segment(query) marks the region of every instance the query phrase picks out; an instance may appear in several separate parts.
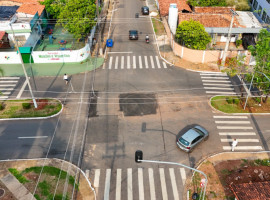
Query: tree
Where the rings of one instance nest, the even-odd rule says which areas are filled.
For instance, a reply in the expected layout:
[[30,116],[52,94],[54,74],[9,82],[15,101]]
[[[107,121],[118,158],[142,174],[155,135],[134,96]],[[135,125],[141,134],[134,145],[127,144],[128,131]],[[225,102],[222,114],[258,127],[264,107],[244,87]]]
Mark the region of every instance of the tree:
[[95,18],[96,6],[94,1],[92,0],[73,0],[71,1],[67,1],[65,5],[61,11],[58,17],[58,24],[60,24],[65,28],[77,38],[85,37],[90,31],[92,27],[96,24]]
[[60,12],[65,5],[65,0],[56,0],[58,1],[52,0],[45,0],[38,2],[42,5],[45,5],[45,8],[48,13],[53,17],[51,18],[57,19],[60,13]]
[[[268,98],[270,92],[269,90],[270,86],[270,82],[269,81],[263,74],[264,74],[268,77],[270,77],[270,34],[266,29],[262,29],[259,34],[258,37],[258,41],[257,41],[255,46],[249,46],[248,48],[251,52],[252,56],[254,56],[256,61],[256,65],[253,69],[253,74],[249,74],[247,77],[250,81],[252,76],[254,73],[254,80],[255,86],[259,89],[261,96],[261,102],[266,102]],[[262,95],[265,94],[266,98],[265,97],[264,101]]]
[[185,43],[185,46],[195,49],[201,50],[206,49],[207,44],[212,41],[210,36],[205,30],[204,26],[197,21],[195,21],[191,19],[190,21],[184,21],[180,23],[176,31],[176,38]]
[[207,7],[208,6],[227,6],[226,0],[188,0],[188,3],[193,6]]

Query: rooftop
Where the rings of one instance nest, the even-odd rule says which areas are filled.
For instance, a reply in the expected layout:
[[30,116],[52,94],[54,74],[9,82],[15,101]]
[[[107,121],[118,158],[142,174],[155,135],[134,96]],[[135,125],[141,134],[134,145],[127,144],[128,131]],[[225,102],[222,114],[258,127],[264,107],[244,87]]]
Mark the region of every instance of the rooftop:
[[235,184],[230,185],[230,187],[233,192],[238,200],[265,200],[270,199],[270,182],[268,181],[264,182],[255,182],[251,183]]
[[16,12],[19,7],[20,6],[0,6],[0,20],[9,20]]
[[170,4],[175,3],[177,4],[178,11],[181,12],[182,10],[186,10],[187,11],[192,12],[191,8],[190,7],[187,3],[187,0],[158,0],[160,13],[161,16],[167,16],[169,12],[169,10]]
[[25,3],[21,5],[17,11],[18,12],[34,15],[35,15],[35,14],[37,11],[40,16],[41,14],[45,8],[45,6],[43,5],[38,4],[40,3]]

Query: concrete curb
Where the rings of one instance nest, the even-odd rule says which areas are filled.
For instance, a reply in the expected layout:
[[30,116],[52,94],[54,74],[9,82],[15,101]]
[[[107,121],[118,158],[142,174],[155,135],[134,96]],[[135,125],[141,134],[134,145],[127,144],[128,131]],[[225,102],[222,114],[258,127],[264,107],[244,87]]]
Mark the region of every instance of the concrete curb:
[[[8,118],[0,119],[0,121],[8,121],[23,120],[34,120],[47,119],[55,117],[59,115],[63,110],[64,106],[60,100],[54,98],[50,98],[56,100],[60,102],[62,106],[61,110],[57,113],[53,115],[45,117],[38,117],[22,118]],[[19,99],[22,100],[28,99],[30,98],[25,98],[23,99]],[[17,99],[7,99],[10,100],[19,100]]]
[[[209,106],[214,110],[220,113],[227,115],[270,115],[270,113],[226,113],[222,111],[218,110],[211,105],[212,98],[219,96],[225,96],[223,95],[214,95],[216,96],[212,96],[208,102]],[[231,96],[239,96],[237,95],[228,95]]]
[[221,73],[223,72],[209,71],[202,71],[190,69],[185,69],[188,71],[196,72],[203,73]]

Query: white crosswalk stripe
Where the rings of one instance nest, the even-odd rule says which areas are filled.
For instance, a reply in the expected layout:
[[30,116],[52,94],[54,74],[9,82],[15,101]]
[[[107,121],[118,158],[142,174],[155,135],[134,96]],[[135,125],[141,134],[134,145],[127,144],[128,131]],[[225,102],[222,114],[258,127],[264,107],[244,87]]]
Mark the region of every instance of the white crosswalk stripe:
[[206,94],[213,95],[236,95],[232,84],[231,83],[230,79],[227,75],[227,74],[219,72],[214,73],[208,72],[202,73],[204,72],[200,73],[200,74]]
[[21,77],[0,77],[0,90],[2,95],[0,95],[0,99],[3,100],[8,99],[10,95],[11,95],[15,88],[20,78]]
[[222,131],[218,133],[221,138],[220,139],[220,140],[224,146],[222,146],[223,150],[229,151],[232,150],[232,146],[231,146],[234,139],[237,139],[238,143],[235,149],[235,151],[246,151],[263,150],[262,146],[257,145],[260,141],[255,131],[249,131],[254,129],[253,128],[249,119],[248,116],[236,115],[214,115],[213,117],[217,125],[217,129]]
[[158,56],[119,56],[113,55],[115,56],[109,56],[108,60],[109,60],[108,64],[104,64],[103,67],[103,69],[107,69],[105,68],[112,69],[116,69],[114,70],[121,69],[134,69],[132,70],[139,69],[166,69],[168,68],[166,63],[165,62],[160,60]]
[[[126,169],[100,169],[86,170],[87,178],[89,177],[90,183],[92,179],[94,181],[93,185],[96,191],[97,196],[97,200],[104,200],[115,199],[119,200],[124,199],[131,200],[135,199],[142,200],[156,200],[160,199],[169,200],[179,200],[181,196],[181,192],[184,188],[186,176],[185,168],[157,168],[155,172],[153,168],[139,168],[137,170],[130,168]],[[91,173],[92,170],[95,173]]]

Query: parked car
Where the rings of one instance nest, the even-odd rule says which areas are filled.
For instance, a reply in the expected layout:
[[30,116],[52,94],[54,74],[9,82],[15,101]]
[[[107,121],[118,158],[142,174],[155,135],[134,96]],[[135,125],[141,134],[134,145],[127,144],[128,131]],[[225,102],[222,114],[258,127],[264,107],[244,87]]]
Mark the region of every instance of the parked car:
[[129,39],[132,40],[138,40],[138,31],[136,30],[129,30]]
[[203,141],[208,139],[209,135],[208,131],[203,128],[200,126],[196,125],[188,130],[177,139],[177,146],[182,150],[186,152],[191,152],[195,147],[196,146]]
[[145,6],[144,5],[141,9],[142,14],[145,15],[149,15],[149,7]]

